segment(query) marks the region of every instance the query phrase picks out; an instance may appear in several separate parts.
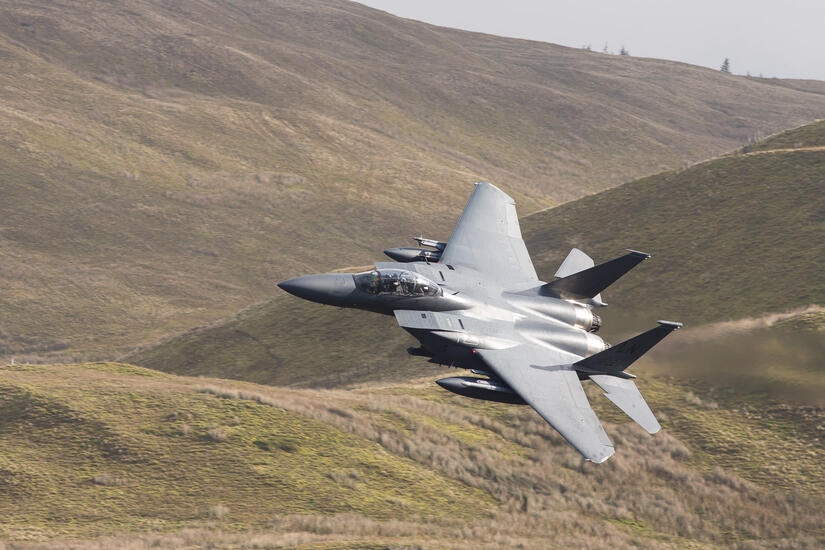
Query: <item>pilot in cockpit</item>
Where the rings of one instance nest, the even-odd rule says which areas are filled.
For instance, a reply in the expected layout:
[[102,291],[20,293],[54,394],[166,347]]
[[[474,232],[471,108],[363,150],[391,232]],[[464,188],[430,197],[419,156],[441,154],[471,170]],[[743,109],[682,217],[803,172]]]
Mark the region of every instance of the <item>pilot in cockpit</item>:
[[417,273],[398,269],[383,269],[362,273],[355,275],[357,286],[362,290],[370,294],[384,294],[413,297],[420,296],[434,296],[440,293],[439,286]]

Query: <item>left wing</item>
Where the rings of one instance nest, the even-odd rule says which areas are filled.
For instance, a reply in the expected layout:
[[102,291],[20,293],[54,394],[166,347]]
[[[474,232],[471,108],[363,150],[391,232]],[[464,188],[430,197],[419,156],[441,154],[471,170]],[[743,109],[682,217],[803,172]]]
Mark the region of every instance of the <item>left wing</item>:
[[482,182],[477,184],[440,258],[442,264],[465,266],[480,272],[505,288],[512,288],[528,283],[538,282],[538,278],[522,238],[514,200],[505,193],[490,183]]
[[616,452],[612,444],[591,407],[576,373],[570,365],[570,356],[562,352],[555,353],[551,350],[528,344],[524,344],[501,350],[476,350],[477,355],[504,381],[587,459],[600,464]]

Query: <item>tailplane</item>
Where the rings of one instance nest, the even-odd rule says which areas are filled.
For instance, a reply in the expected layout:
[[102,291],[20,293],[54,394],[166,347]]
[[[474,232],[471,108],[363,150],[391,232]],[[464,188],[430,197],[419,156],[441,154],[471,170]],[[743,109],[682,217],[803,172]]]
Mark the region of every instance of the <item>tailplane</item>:
[[654,415],[633,381],[629,379],[620,378],[610,375],[590,375],[590,379],[605,391],[604,395],[631,418],[649,433],[653,434],[659,431],[661,427]]
[[595,266],[592,259],[578,249],[573,249],[557,271],[556,276],[560,278],[546,284],[542,288],[542,292],[565,299],[584,300],[590,300],[595,305],[605,305],[600,298],[600,293],[643,260],[650,258],[649,254],[632,250],[626,255]]
[[682,327],[682,323],[666,321],[658,321],[658,326],[621,343],[611,347],[603,351],[576,362],[573,366],[576,370],[588,374],[609,374],[627,378],[633,377],[624,372],[628,367],[674,330]]
[[633,381],[634,376],[625,372],[627,368],[671,332],[681,327],[681,323],[665,321],[660,321],[658,326],[632,338],[573,364],[573,368],[594,382],[605,391],[604,395],[631,418],[651,434],[658,432],[660,425]]

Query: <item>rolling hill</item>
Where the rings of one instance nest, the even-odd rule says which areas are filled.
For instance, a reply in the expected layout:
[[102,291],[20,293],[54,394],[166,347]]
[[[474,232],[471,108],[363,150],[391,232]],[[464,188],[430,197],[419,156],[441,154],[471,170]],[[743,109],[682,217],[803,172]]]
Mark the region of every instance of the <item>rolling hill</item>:
[[525,239],[540,273],[549,276],[571,246],[578,246],[603,261],[627,247],[651,251],[653,259],[607,292],[612,307],[606,311],[605,318],[625,324],[630,320],[622,313],[679,318],[692,324],[733,319],[821,304],[825,295],[825,276],[820,265],[825,252],[822,236],[825,232],[825,120],[779,134],[729,155],[680,170],[658,174],[523,219]]
[[13,548],[257,548],[428,548],[490,549],[516,545],[527,550],[569,545],[579,548],[817,548],[825,542],[822,520],[825,474],[821,460],[823,411],[768,402],[756,405],[727,392],[706,391],[644,377],[642,389],[663,421],[664,431],[651,438],[594,391],[590,396],[619,451],[604,465],[588,464],[527,408],[462,399],[442,391],[430,379],[354,390],[299,390],[212,379],[179,377],[121,363],[0,366],[0,539]]
[[0,12],[0,350],[5,356],[110,357],[113,352],[212,321],[272,295],[275,281],[297,273],[374,261],[374,252],[423,231],[441,233],[451,226],[473,180],[488,179],[502,184],[527,213],[731,149],[753,138],[821,117],[825,109],[825,92],[818,83],[747,78],[668,61],[612,56],[544,44],[433,27],[343,1],[111,2],[72,0],[58,4],[43,1],[3,3]]
[[[777,135],[742,151],[676,171],[665,172],[522,218],[522,231],[540,276],[548,281],[571,247],[580,247],[601,262],[617,256],[627,247],[651,252],[654,256],[603,293],[611,306],[599,312],[606,319],[601,334],[614,343],[662,319],[677,319],[693,326],[824,304],[825,278],[822,268],[825,244],[825,122],[819,122]],[[416,342],[390,320],[370,313],[329,308],[281,295],[221,322],[174,337],[129,355],[129,362],[182,374],[239,378],[261,383],[327,386],[356,383],[360,380],[397,380],[432,372],[432,366],[403,352]],[[772,365],[793,369],[795,364],[809,364],[806,349],[788,345],[786,365]],[[745,353],[731,370],[732,375],[747,374],[751,354]],[[818,322],[800,328],[818,330]],[[449,234],[452,223],[440,233]]]

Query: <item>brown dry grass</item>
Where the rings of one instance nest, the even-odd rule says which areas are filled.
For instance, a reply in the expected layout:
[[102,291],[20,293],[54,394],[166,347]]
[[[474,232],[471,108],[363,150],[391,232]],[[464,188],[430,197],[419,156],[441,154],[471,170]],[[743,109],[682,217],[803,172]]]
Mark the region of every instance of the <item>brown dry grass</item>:
[[[81,390],[88,399],[77,412],[87,418],[99,418],[110,433],[124,433],[118,413],[102,416],[91,397],[127,391],[161,418],[164,395],[175,396],[180,404],[197,395],[199,405],[226,410],[224,423],[241,414],[242,422],[224,443],[207,443],[202,452],[217,452],[219,446],[231,453],[224,460],[247,462],[255,453],[280,453],[285,458],[299,451],[306,461],[318,451],[300,439],[272,439],[265,427],[256,428],[269,411],[286,411],[375,445],[370,452],[396,457],[493,498],[494,506],[447,507],[426,518],[412,514],[374,516],[356,512],[318,514],[310,507],[300,515],[277,513],[253,521],[250,506],[266,508],[278,500],[279,489],[269,488],[269,498],[255,502],[223,490],[219,504],[230,509],[223,519],[241,530],[234,532],[202,520],[187,521],[183,532],[124,535],[79,543],[49,542],[43,548],[98,548],[117,544],[125,548],[203,545],[209,540],[213,547],[331,547],[499,548],[499,547],[545,548],[566,545],[582,548],[681,547],[782,548],[814,548],[825,540],[822,532],[823,495],[817,489],[825,480],[820,463],[811,464],[808,449],[822,453],[822,439],[817,439],[816,424],[823,421],[822,411],[812,417],[809,408],[741,412],[742,402],[720,394],[693,393],[681,386],[648,379],[641,388],[663,420],[664,432],[650,437],[594,393],[591,398],[619,452],[603,465],[588,464],[529,409],[455,398],[439,389],[428,379],[400,386],[375,387],[360,390],[289,390],[212,379],[188,379],[117,365],[29,367],[4,371],[3,379],[15,386],[63,400]],[[376,488],[364,468],[332,463],[323,468],[322,486],[369,496]],[[128,489],[135,499],[147,498],[146,489],[137,482],[142,466],[133,462]],[[199,468],[206,455],[188,453],[181,465],[162,464],[173,479],[183,464]],[[418,497],[414,490],[388,496],[385,506],[410,506]],[[754,457],[750,447],[755,428],[766,443]],[[171,421],[193,423],[188,404]],[[251,438],[272,440],[266,447],[251,444],[249,429],[265,431]],[[66,526],[46,520],[51,539]],[[136,438],[130,452],[151,457]],[[133,512],[128,498],[120,507],[121,520]],[[74,524],[73,533],[83,534],[84,523]],[[218,473],[229,463],[213,463]],[[6,439],[4,449],[18,449]],[[728,449],[722,452],[719,441],[727,441]],[[25,533],[17,522],[14,532]]]

